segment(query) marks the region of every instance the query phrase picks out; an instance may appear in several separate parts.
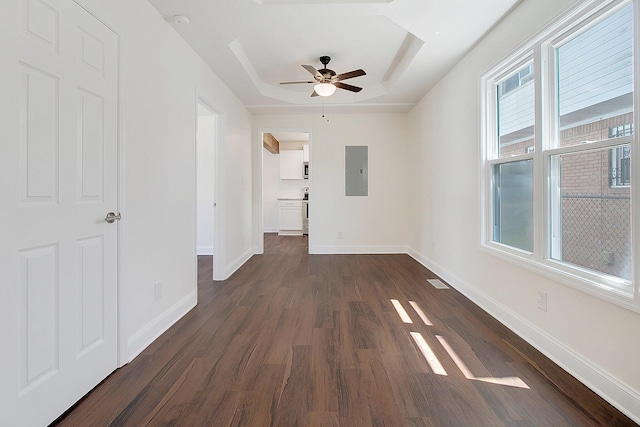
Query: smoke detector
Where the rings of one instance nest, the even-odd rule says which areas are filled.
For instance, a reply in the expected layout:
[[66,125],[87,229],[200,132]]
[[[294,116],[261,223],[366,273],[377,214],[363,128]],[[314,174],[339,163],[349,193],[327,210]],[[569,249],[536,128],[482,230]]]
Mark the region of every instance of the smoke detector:
[[190,20],[187,16],[183,15],[174,15],[173,20],[174,23],[177,24],[189,24],[190,22]]

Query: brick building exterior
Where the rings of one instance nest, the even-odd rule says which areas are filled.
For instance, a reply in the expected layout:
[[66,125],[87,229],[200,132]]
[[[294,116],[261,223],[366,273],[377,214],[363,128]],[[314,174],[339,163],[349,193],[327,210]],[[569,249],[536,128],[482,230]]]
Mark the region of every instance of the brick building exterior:
[[[615,150],[606,149],[561,156],[561,188],[560,192],[561,218],[556,218],[561,234],[561,247],[558,253],[552,254],[554,258],[576,265],[631,280],[631,229],[630,186],[614,178],[622,172],[616,166],[615,158],[621,154]],[[633,113],[629,113],[565,129],[560,132],[560,146],[568,146],[620,136],[624,136],[632,132]],[[500,157],[507,157],[526,153],[534,147],[533,138],[518,142],[501,146]]]

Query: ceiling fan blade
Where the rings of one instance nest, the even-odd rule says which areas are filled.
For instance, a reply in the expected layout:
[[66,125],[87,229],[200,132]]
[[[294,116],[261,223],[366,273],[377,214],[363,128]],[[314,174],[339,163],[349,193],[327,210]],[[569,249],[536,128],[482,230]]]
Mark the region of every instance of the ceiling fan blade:
[[283,85],[294,84],[302,84],[317,83],[317,81],[295,81],[291,82],[280,82],[279,84]]
[[313,66],[309,65],[302,65],[303,69],[304,68],[313,75],[318,80],[322,80],[323,78],[323,77]]
[[340,74],[336,76],[335,75],[334,81],[339,81],[348,79],[361,76],[366,75],[365,71],[361,69],[356,70],[345,73]]
[[334,82],[336,83],[333,83],[336,87],[354,92],[358,92],[362,90],[362,88],[347,84],[339,82]]
[[314,90],[312,94],[311,93],[311,97],[316,97],[320,95]]

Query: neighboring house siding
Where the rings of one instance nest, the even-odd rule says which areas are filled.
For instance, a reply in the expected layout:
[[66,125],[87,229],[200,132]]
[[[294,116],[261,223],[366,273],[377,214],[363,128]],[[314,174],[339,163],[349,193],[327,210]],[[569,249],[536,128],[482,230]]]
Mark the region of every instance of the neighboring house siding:
[[[632,37],[633,27],[629,5],[614,14],[611,18],[596,25],[591,31],[584,33],[563,45],[557,50],[562,65],[559,71],[559,79],[560,117],[613,99],[632,92],[633,77],[632,72]],[[593,52],[598,52],[594,57]]]
[[[605,117],[613,117],[631,111],[633,83],[632,67],[633,55],[632,37],[633,27],[629,5],[614,14],[611,18],[596,25],[593,30],[582,34],[561,46],[557,51],[562,65],[559,70],[559,92],[560,126],[561,130],[581,127],[576,125],[599,121]],[[534,80],[528,80],[520,86],[510,90],[500,97],[499,132],[502,154],[509,144],[517,143],[533,138],[534,112]],[[516,147],[507,149],[518,154],[523,153]],[[585,132],[585,139],[594,140],[601,138],[592,138]],[[600,130],[599,124],[593,130]]]
[[534,106],[534,81],[532,80],[500,97],[500,116],[499,118],[501,142],[510,142],[522,138],[521,131],[528,130],[528,136],[533,137],[534,113],[535,109],[531,107]]

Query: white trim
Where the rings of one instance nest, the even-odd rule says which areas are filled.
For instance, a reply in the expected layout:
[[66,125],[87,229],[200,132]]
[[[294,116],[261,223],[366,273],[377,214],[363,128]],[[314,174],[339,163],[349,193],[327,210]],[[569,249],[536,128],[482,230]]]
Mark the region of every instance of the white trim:
[[309,246],[309,253],[312,254],[407,254],[409,249],[405,246]]
[[640,392],[582,356],[575,351],[486,294],[468,282],[454,274],[431,259],[411,249],[408,254],[418,262],[433,272],[512,331],[534,347],[558,365],[634,421],[640,424]]
[[279,232],[278,230],[278,235],[283,236],[301,236],[303,235],[303,231],[301,230],[280,230]]
[[[640,76],[640,43],[636,42],[640,39],[640,8],[637,1],[634,1],[633,6],[634,15],[633,20],[634,24],[633,28],[634,70],[634,95],[633,100],[634,108],[640,107],[640,90],[636,90],[638,76]],[[636,210],[634,214],[633,205],[638,206],[640,199],[640,185],[636,185],[640,180],[640,167],[633,167],[633,162],[632,160],[631,175],[631,182],[636,184],[632,186],[631,191],[632,213],[631,224],[632,230],[637,236],[640,229],[640,216]],[[640,136],[638,136],[638,129],[640,129],[640,124],[639,111],[635,111],[633,117],[634,136],[631,146],[631,151],[638,153],[640,150]],[[634,298],[640,306],[640,266],[636,265],[632,267],[632,278],[635,285],[635,291]],[[638,260],[640,252],[640,239],[636,238],[632,240],[632,260]]]
[[214,250],[213,246],[198,246],[197,251],[197,255],[212,255],[214,254]]
[[130,362],[152,343],[192,309],[196,306],[197,300],[197,292],[191,292],[182,299],[162,313],[144,327],[130,337],[127,342],[127,350],[128,356],[127,361]]
[[[215,202],[213,232],[213,247],[210,254],[216,254],[213,260],[213,275],[212,279],[217,281],[224,280],[229,277],[222,273],[227,269],[226,262],[226,186],[226,164],[224,160],[226,153],[226,126],[227,116],[223,109],[216,105],[216,103],[210,101],[206,95],[197,86],[195,91],[196,125],[195,133],[197,138],[197,108],[199,104],[203,104],[207,109],[213,113],[215,122],[214,129],[215,133],[214,140],[214,198]],[[195,149],[197,155],[197,141]],[[200,248],[196,250],[200,255]],[[194,248],[198,244],[194,242]],[[196,187],[197,185],[197,174],[196,176]],[[195,159],[197,166],[197,157]]]
[[575,154],[593,151],[599,151],[614,148],[621,145],[628,145],[632,143],[632,136],[624,136],[626,137],[621,137],[609,139],[604,139],[600,141],[574,145],[558,148],[545,150],[543,154],[548,157],[569,154]]
[[[246,251],[230,263],[227,268],[224,275],[220,278],[214,280],[226,280],[232,275],[250,259],[254,254],[253,248]],[[214,260],[216,258],[214,255]]]

